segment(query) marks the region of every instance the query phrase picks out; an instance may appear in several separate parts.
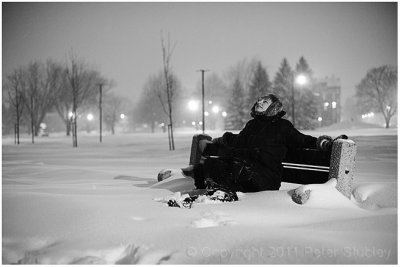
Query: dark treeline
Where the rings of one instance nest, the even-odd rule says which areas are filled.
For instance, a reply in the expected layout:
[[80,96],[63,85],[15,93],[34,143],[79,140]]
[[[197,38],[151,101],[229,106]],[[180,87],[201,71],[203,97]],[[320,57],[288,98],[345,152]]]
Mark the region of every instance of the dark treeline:
[[65,126],[65,132],[67,136],[72,134],[74,138],[74,146],[78,146],[76,138],[78,118],[82,117],[83,113],[89,110],[97,110],[99,101],[99,87],[101,84],[103,88],[104,108],[104,121],[107,127],[114,133],[114,127],[125,100],[121,97],[109,91],[115,84],[112,80],[106,78],[98,71],[95,68],[91,67],[71,52],[66,62],[59,62],[49,59],[45,62],[37,60],[31,62],[27,65],[18,67],[5,77],[3,77],[3,100],[2,104],[3,118],[3,134],[9,134],[15,131],[17,143],[19,140],[19,132],[23,129],[27,131],[32,137],[32,142],[34,142],[34,136],[38,136],[43,121],[46,115],[51,112],[56,112]]

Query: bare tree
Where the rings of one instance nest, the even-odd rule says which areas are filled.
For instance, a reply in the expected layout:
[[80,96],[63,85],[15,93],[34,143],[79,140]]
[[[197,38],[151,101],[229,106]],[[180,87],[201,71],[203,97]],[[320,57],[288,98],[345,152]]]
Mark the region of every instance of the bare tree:
[[[173,79],[171,62],[171,58],[175,45],[171,49],[169,35],[168,33],[168,39],[166,44],[164,38],[161,33],[161,44],[163,60],[163,67],[165,82],[165,86],[167,98],[167,106],[166,110],[169,120],[168,130],[169,148],[171,150],[175,150],[175,147],[173,133],[173,118],[172,111],[174,92],[172,89],[173,85]],[[163,100],[162,103],[164,105]]]
[[390,119],[397,113],[397,67],[387,65],[371,69],[357,86],[356,96],[361,107],[368,112],[372,110],[381,112],[385,119],[387,129],[390,125]]
[[20,69],[14,70],[12,74],[7,77],[7,82],[5,85],[5,89],[8,94],[8,101],[15,110],[15,122],[14,127],[15,143],[20,145],[20,139],[19,141],[20,133],[20,125],[22,114],[24,110],[23,95],[25,83],[23,75],[23,71],[20,67]]
[[[90,102],[94,103],[96,101],[96,97],[98,93],[96,86],[99,81],[101,80],[98,72],[93,70],[89,70],[82,61],[77,59],[77,56],[72,53],[70,53],[69,61],[66,70],[66,79],[68,86],[71,91],[72,107],[71,111],[67,113],[72,112],[71,121],[73,140],[73,147],[78,147],[77,138],[77,126],[78,108],[85,104]],[[64,104],[69,103],[67,98]],[[66,95],[70,95],[67,92]]]
[[165,108],[164,99],[165,99],[164,76],[162,72],[158,74],[149,76],[143,87],[140,97],[135,108],[135,122],[139,123],[143,123],[150,124],[151,132],[154,133],[156,123],[163,121],[167,118],[167,113]]
[[28,112],[31,125],[32,143],[34,143],[34,136],[37,136],[40,128],[40,124],[43,120],[48,111],[52,108],[55,102],[57,95],[55,88],[56,84],[59,82],[61,70],[58,65],[49,60],[44,64],[38,61],[32,62],[29,64],[26,70],[26,87],[24,93],[24,102]]
[[110,93],[105,95],[104,102],[104,120],[108,128],[112,129],[111,130],[112,135],[116,134],[115,133],[115,126],[119,120],[120,116],[124,111],[128,105],[128,100],[127,100],[121,96],[119,96],[113,93]]
[[57,112],[61,118],[66,127],[66,135],[70,137],[71,127],[72,102],[72,90],[69,83],[67,70],[65,67],[62,71],[61,76],[61,81],[57,89],[58,93],[58,96],[56,100],[55,108]]

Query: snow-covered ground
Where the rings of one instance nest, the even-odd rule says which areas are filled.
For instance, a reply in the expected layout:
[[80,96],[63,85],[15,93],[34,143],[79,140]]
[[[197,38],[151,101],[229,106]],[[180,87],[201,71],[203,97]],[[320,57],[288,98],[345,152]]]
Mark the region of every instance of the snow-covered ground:
[[[166,134],[137,134],[105,136],[102,144],[98,144],[98,136],[78,136],[79,148],[73,148],[70,138],[53,135],[37,139],[33,146],[28,138],[23,139],[21,145],[15,146],[11,138],[3,138],[2,207],[2,264],[22,263],[27,264],[64,264],[165,263],[169,264],[204,263],[258,264],[263,263],[386,263],[397,264],[397,129],[336,129],[330,132],[306,132],[314,135],[347,133],[357,143],[358,149],[353,196],[351,201],[331,187],[313,190],[309,200],[304,206],[292,202],[289,191],[299,186],[284,183],[280,191],[275,191],[244,194],[238,202],[214,204],[197,204],[191,209],[172,208],[156,200],[193,187],[193,181],[178,176],[157,184],[156,179],[158,171],[164,168],[178,168],[188,165],[190,144],[193,132],[176,132],[176,151],[169,152]],[[222,133],[211,132],[214,137]]]

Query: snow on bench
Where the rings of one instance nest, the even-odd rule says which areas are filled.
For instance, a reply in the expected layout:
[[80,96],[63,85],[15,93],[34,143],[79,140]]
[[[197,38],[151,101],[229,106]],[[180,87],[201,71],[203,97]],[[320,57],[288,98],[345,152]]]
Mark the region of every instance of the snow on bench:
[[[316,161],[315,165],[311,165],[309,160],[305,165],[296,161],[296,165],[289,163],[283,163],[284,168],[283,181],[302,184],[320,184],[325,183],[332,179],[336,179],[336,189],[349,199],[351,198],[353,183],[353,179],[355,164],[355,159],[357,147],[354,141],[346,139],[338,139],[333,143],[331,152],[311,151]],[[301,204],[305,203],[309,197],[309,193],[302,192],[301,190],[295,190],[292,198],[296,203]],[[301,158],[307,150],[303,150],[297,157]],[[293,168],[297,171],[290,173]],[[302,159],[308,159],[310,158],[304,157]]]

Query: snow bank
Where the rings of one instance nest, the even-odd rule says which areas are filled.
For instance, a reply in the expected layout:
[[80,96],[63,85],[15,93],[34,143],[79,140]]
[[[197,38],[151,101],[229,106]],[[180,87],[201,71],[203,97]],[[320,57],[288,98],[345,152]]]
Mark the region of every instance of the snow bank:
[[3,264],[161,264],[270,264],[277,263],[364,264],[397,264],[397,164],[397,151],[392,150],[397,141],[393,138],[379,137],[380,145],[369,149],[359,149],[356,166],[356,181],[351,200],[344,197],[332,187],[309,186],[311,199],[305,204],[300,206],[292,201],[290,193],[300,185],[284,183],[279,191],[248,193],[240,196],[240,201],[225,203],[197,203],[190,209],[171,208],[154,199],[168,197],[177,192],[184,192],[193,188],[193,181],[180,175],[179,170],[171,178],[156,184],[158,170],[166,168],[178,169],[188,163],[192,133],[176,133],[176,151],[169,152],[166,135],[137,134],[104,138],[103,144],[97,144],[97,137],[81,137],[78,148],[72,148],[70,140],[62,137],[39,139],[33,146],[26,139],[20,147],[3,138],[2,235],[3,253],[2,258]]

